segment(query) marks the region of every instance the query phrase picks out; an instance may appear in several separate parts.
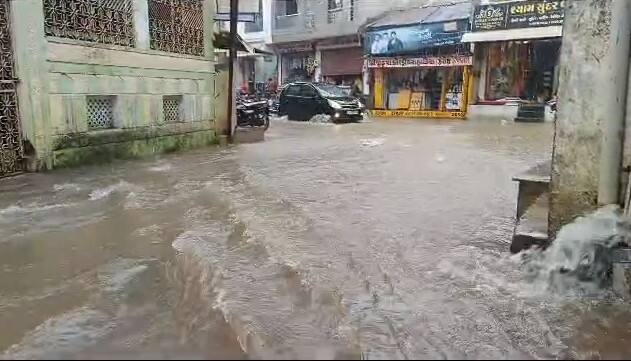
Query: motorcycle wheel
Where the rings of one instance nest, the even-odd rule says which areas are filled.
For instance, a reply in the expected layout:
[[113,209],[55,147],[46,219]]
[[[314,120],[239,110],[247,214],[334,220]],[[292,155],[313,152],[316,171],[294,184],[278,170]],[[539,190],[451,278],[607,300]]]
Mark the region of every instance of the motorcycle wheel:
[[268,115],[266,115],[264,119],[264,131],[265,131],[269,128],[270,124],[270,116]]

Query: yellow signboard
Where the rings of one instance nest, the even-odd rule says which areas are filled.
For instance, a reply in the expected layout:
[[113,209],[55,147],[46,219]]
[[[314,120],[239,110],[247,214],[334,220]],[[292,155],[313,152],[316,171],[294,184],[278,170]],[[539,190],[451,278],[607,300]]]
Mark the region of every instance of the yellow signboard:
[[466,112],[456,111],[444,111],[410,110],[373,110],[368,113],[372,116],[379,117],[404,117],[421,118],[425,118],[466,119]]

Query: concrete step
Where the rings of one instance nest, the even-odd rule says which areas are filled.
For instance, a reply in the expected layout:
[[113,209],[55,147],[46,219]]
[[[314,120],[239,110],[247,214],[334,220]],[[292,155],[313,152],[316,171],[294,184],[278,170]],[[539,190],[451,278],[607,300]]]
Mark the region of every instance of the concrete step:
[[511,253],[516,253],[534,246],[542,247],[546,247],[549,241],[548,234],[549,192],[545,192],[536,199],[534,203],[530,205],[520,218],[517,220],[510,249]]
[[518,114],[517,115],[518,117],[531,118],[536,118],[541,117],[545,115],[545,109],[542,111],[536,111],[522,110],[518,110]]
[[519,116],[514,119],[515,122],[528,122],[532,123],[543,122],[545,121],[545,116],[539,117],[533,118],[535,117],[521,117]]
[[517,116],[515,119],[516,122],[543,122],[545,119],[545,105],[541,104],[520,104],[518,108]]

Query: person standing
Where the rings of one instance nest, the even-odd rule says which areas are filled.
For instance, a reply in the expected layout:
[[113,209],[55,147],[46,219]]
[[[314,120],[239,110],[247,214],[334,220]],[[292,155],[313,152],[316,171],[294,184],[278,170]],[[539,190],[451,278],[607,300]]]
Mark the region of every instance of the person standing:
[[266,91],[270,94],[276,94],[278,87],[278,85],[276,81],[272,78],[268,78],[266,85]]
[[393,30],[390,34],[390,39],[388,43],[388,47],[387,49],[389,53],[398,53],[402,51],[403,49],[403,45],[402,41],[398,38],[397,33]]
[[382,43],[381,35],[379,34],[375,34],[371,45],[371,54],[377,54],[381,53],[381,41]]

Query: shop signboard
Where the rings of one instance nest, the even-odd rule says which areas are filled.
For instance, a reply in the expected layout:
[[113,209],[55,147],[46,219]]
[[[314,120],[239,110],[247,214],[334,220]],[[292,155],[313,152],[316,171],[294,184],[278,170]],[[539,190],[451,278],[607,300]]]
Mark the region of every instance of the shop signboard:
[[423,110],[373,110],[368,113],[372,116],[377,117],[392,117],[396,118],[401,117],[424,118],[454,119],[466,119],[466,112],[462,111],[445,111]]
[[473,57],[470,55],[452,55],[450,56],[438,56],[416,57],[401,57],[379,58],[370,58],[366,59],[366,68],[402,68],[425,67],[441,67],[464,66],[472,65],[473,61]]
[[460,43],[463,33],[466,28],[466,20],[462,21],[426,24],[420,24],[368,31],[365,36],[364,47],[365,54],[376,55],[393,55],[414,52],[426,48],[445,45],[452,45]]
[[277,53],[284,54],[303,52],[308,52],[313,51],[314,48],[312,43],[310,42],[298,42],[300,43],[295,43],[279,45],[277,48]]
[[472,32],[483,31],[514,29],[553,26],[558,26],[563,25],[565,4],[565,0],[531,0],[529,1],[523,1],[489,5],[484,5],[476,6],[473,17],[472,28]]

